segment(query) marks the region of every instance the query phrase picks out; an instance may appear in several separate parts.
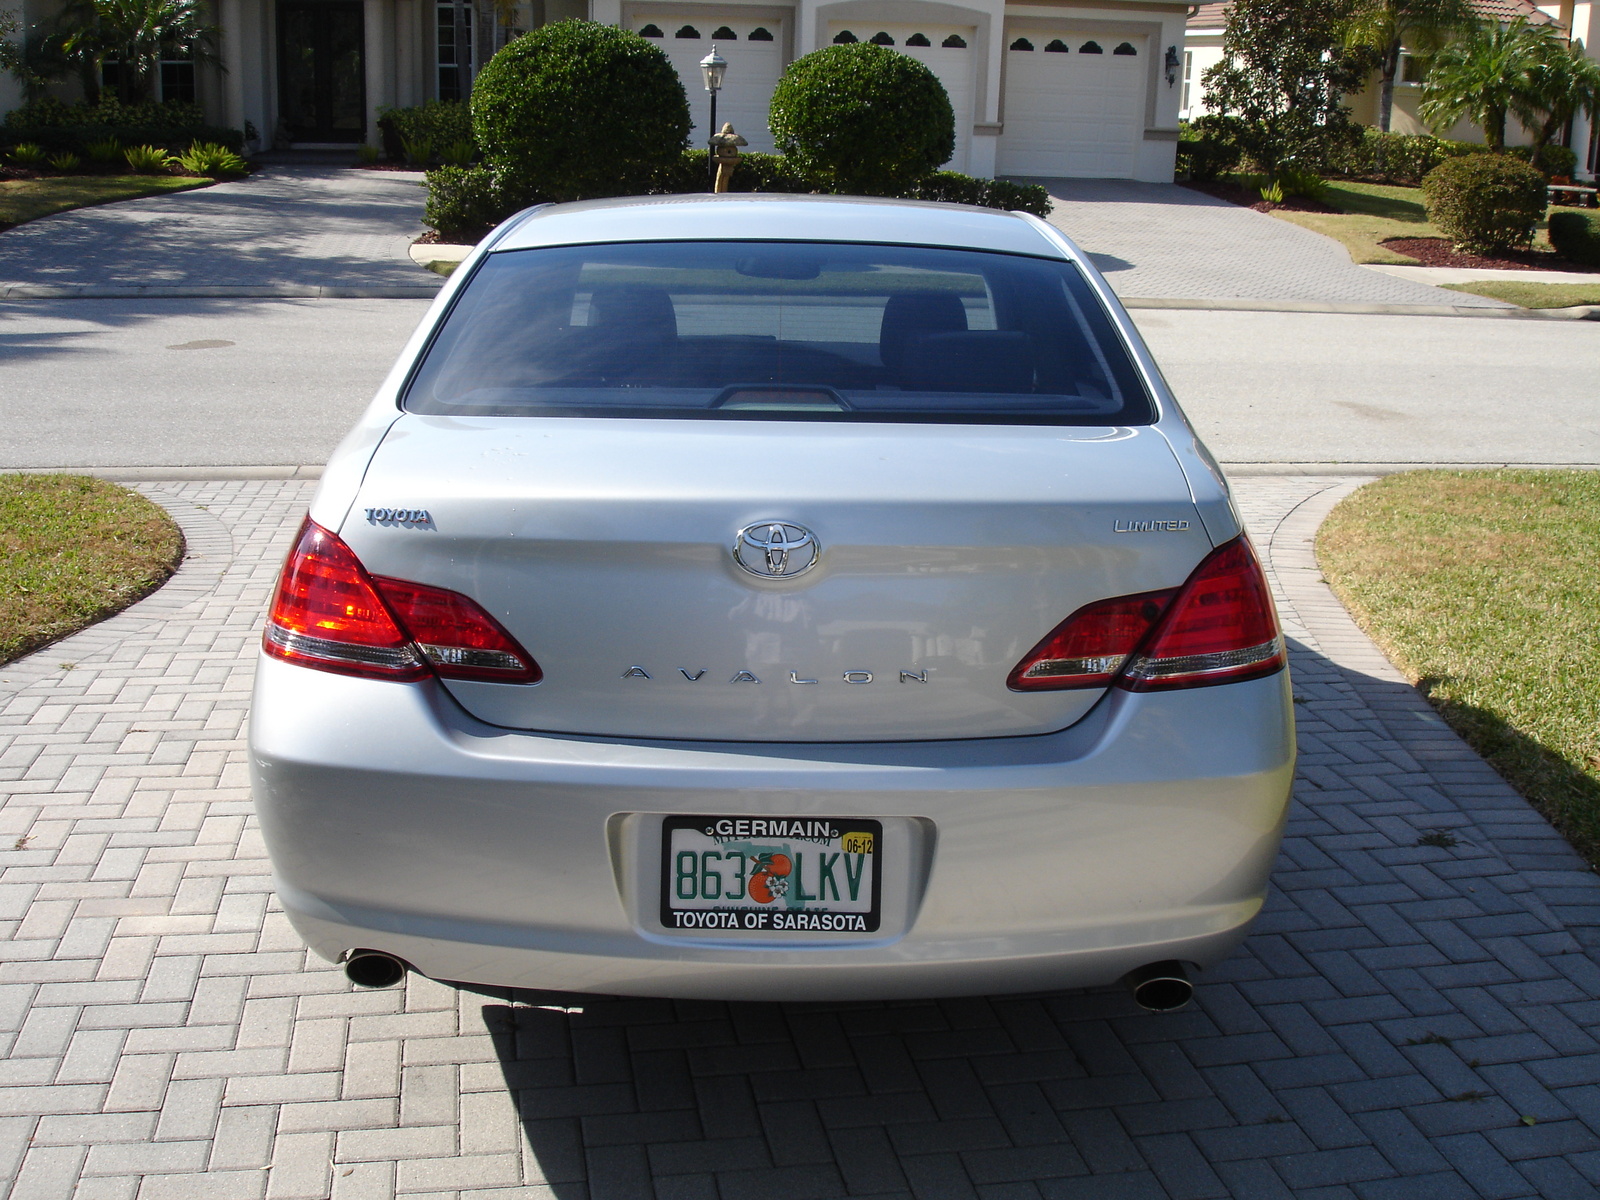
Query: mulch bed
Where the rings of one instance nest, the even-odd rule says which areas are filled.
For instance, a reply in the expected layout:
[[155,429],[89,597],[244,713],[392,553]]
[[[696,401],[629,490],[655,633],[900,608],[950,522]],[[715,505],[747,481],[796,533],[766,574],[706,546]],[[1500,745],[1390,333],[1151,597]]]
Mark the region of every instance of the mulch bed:
[[1418,260],[1423,266],[1481,269],[1508,269],[1538,271],[1570,271],[1587,269],[1562,259],[1550,251],[1510,251],[1500,257],[1488,257],[1456,252],[1447,238],[1391,238],[1381,243],[1385,248]]
[[1213,182],[1188,181],[1181,185],[1197,191],[1260,212],[1270,212],[1276,210],[1327,213],[1336,213],[1341,211],[1320,201],[1304,196],[1287,197],[1283,202],[1275,204],[1262,200],[1258,191],[1235,184],[1217,181]]

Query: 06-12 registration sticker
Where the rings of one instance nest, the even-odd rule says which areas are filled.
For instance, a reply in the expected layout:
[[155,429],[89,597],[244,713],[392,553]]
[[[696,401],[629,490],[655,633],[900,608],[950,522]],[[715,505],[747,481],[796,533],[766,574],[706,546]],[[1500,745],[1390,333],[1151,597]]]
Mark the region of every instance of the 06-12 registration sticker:
[[669,931],[716,930],[770,933],[803,932],[873,933],[880,921],[882,823],[865,818],[677,816],[665,817],[662,830],[661,922]]

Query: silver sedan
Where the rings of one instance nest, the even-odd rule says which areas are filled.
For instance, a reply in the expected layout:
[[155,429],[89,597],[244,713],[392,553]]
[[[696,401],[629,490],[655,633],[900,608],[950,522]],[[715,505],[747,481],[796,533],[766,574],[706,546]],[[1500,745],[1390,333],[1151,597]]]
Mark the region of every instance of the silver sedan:
[[540,207],[507,221],[452,277],[359,424],[336,451],[283,571],[266,625],[250,730],[255,796],[284,907],[308,944],[365,984],[393,982],[408,968],[456,982],[641,995],[753,999],[934,996],[1129,983],[1148,1008],[1182,1004],[1193,972],[1227,955],[1261,908],[1293,774],[1293,723],[1283,642],[1264,578],[1219,471],[1181,413],[1127,316],[1084,254],[1038,218],[973,208],[844,198],[671,196]]

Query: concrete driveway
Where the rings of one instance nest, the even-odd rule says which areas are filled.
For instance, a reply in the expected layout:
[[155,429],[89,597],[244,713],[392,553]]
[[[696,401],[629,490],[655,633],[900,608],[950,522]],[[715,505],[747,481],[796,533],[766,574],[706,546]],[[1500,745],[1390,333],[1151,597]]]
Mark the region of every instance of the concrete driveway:
[[1049,220],[1088,252],[1122,299],[1169,298],[1451,306],[1487,308],[1508,307],[1500,302],[1387,276],[1352,263],[1344,246],[1322,235],[1181,186],[1120,181],[1038,179],[1050,192],[1056,206]]

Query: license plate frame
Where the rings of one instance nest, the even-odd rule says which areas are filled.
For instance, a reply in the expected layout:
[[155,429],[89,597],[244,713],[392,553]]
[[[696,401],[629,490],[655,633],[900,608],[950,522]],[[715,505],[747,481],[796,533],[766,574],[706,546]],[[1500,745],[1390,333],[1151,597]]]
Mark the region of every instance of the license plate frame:
[[[660,833],[660,923],[673,934],[737,934],[785,938],[809,933],[857,935],[877,933],[882,922],[883,821],[853,817],[756,817],[674,813],[663,818]],[[719,893],[714,901],[707,895],[713,877]],[[731,870],[736,855],[740,860],[737,875]]]

